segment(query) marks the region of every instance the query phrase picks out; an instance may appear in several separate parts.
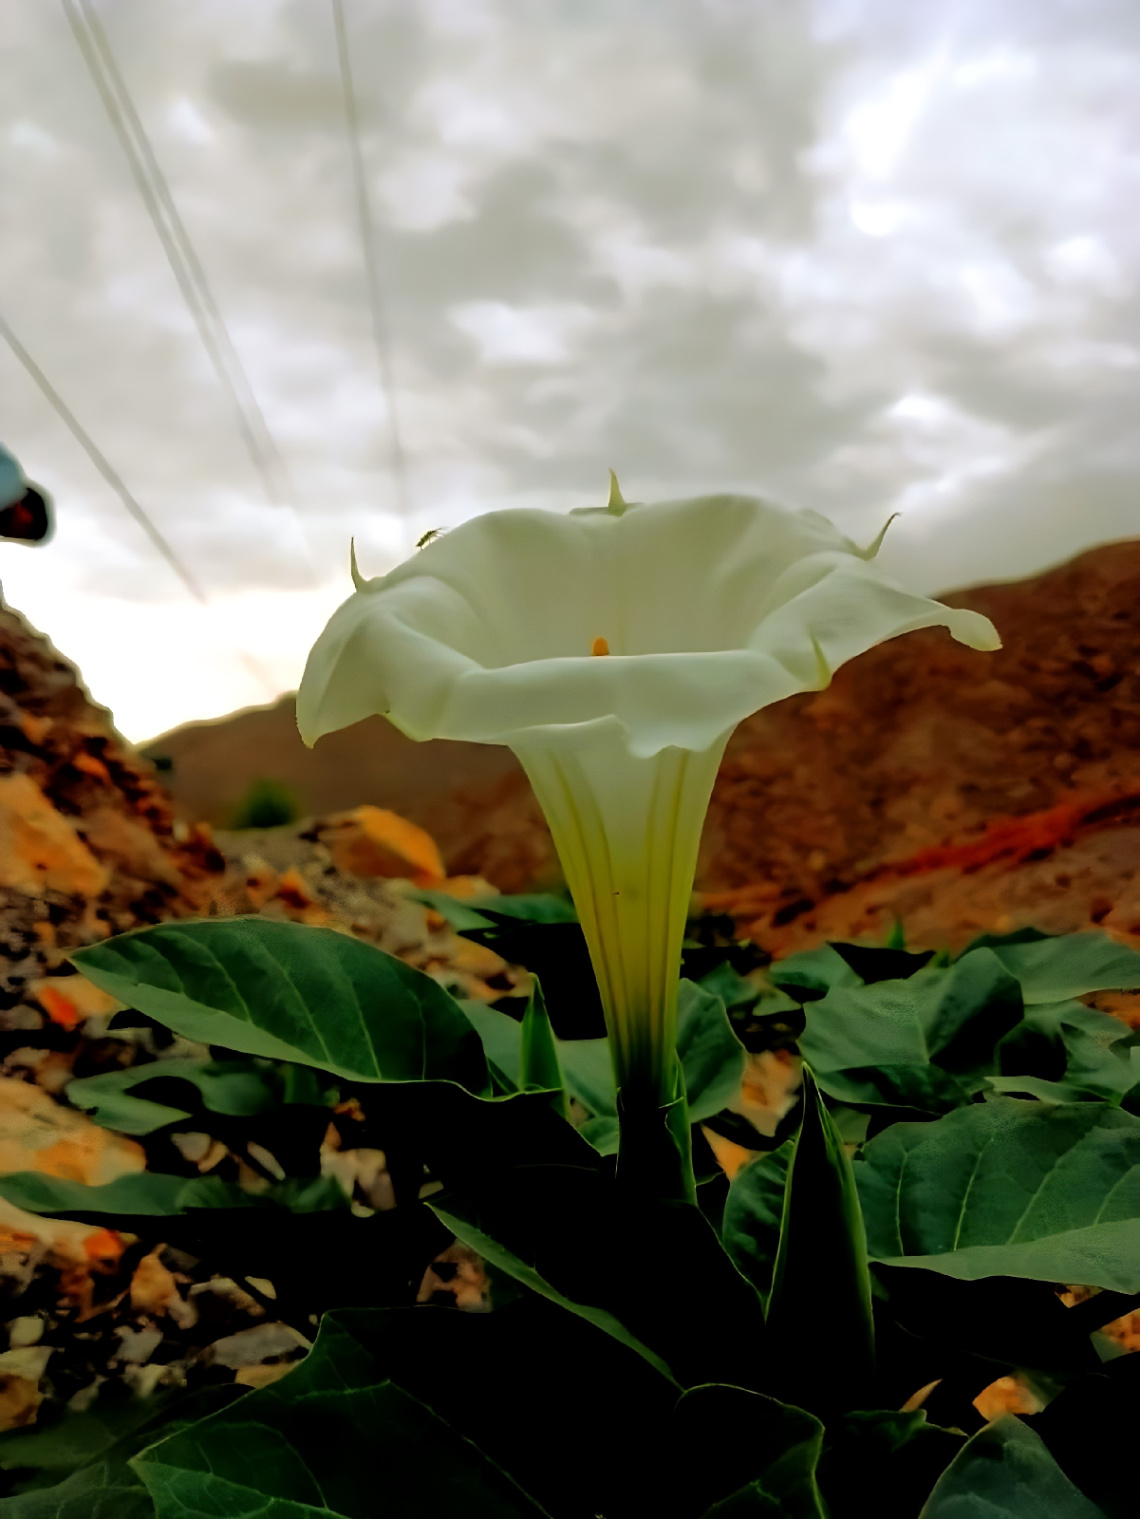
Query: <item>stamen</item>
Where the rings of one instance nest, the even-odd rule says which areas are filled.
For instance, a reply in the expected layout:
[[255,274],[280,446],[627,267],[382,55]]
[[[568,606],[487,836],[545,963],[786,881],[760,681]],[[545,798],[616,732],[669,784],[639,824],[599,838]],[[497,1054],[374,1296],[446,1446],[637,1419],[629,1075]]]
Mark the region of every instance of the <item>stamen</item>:
[[603,636],[597,636],[592,640],[590,653],[595,656],[610,655],[610,650],[607,639]]

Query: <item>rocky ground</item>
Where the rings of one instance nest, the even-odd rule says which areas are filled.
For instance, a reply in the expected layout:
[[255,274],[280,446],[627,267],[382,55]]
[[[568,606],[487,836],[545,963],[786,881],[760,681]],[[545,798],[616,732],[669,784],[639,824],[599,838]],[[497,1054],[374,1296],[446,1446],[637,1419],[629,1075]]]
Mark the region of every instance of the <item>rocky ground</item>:
[[[514,990],[525,976],[492,952],[452,934],[440,916],[408,894],[420,885],[469,896],[495,891],[477,878],[449,879],[433,839],[390,812],[365,805],[299,827],[229,835],[179,821],[152,767],[115,733],[108,714],[88,699],[72,667],[10,609],[0,607],[0,1171],[31,1170],[96,1185],[145,1168],[143,1145],[98,1126],[61,1097],[68,1080],[171,1055],[207,1052],[147,1028],[108,1028],[116,1006],[68,964],[69,950],[126,929],[171,918],[252,912],[351,931],[428,972],[458,995],[490,1000]],[[0,1353],[0,1430],[33,1422],[43,1398],[81,1407],[109,1377],[136,1391],[221,1379],[255,1385],[279,1375],[306,1349],[313,1325],[276,1312],[272,1281],[235,1281],[163,1240],[35,1217],[0,1200],[0,1298],[8,1348]],[[366,1145],[360,1116],[350,1102],[333,1111],[321,1150],[322,1169],[354,1196],[357,1210],[384,1209],[394,1202],[383,1153]],[[184,1158],[199,1171],[259,1186],[258,1156],[189,1132],[175,1138]],[[480,1305],[481,1270],[461,1253],[427,1273],[421,1292]]]

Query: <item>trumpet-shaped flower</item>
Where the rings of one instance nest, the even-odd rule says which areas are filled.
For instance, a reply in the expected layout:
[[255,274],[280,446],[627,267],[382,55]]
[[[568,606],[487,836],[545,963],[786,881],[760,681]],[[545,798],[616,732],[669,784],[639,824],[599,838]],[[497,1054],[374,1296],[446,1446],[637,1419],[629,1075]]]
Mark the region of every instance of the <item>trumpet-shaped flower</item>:
[[356,592],[336,612],[310,654],[296,705],[305,743],[378,712],[408,735],[508,744],[519,757],[547,817],[597,975],[622,1097],[667,1104],[675,1097],[676,990],[680,951],[702,825],[724,746],[740,719],[795,692],[825,687],[836,667],[880,641],[914,629],[943,624],[959,641],[983,650],[1000,646],[988,619],[908,592],[882,576],[872,561],[878,544],[861,551],[822,517],[735,494],[628,507],[614,487],[610,507],[562,515],[523,509],[487,513],[438,538],[386,576],[365,582],[352,562]]

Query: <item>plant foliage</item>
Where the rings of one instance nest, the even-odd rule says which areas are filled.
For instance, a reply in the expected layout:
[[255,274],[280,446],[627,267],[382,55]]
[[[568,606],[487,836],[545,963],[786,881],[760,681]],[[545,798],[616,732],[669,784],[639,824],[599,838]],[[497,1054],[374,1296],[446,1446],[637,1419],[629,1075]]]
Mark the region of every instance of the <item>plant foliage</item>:
[[[527,1005],[458,1003],[422,972],[336,932],[251,918],[157,925],[76,952],[74,961],[95,984],[150,1019],[211,1048],[210,1059],[173,1059],[71,1083],[68,1097],[102,1123],[156,1142],[178,1124],[225,1125],[273,1119],[316,1141],[330,1103],[352,1096],[376,1126],[404,1183],[392,1213],[359,1218],[308,1158],[259,1193],[222,1180],[149,1171],[98,1187],[27,1173],[0,1177],[0,1197],[36,1212],[140,1227],[159,1217],[166,1239],[215,1239],[253,1271],[263,1251],[320,1226],[347,1262],[338,1291],[294,1250],[295,1279],[325,1315],[309,1356],[276,1384],[96,1408],[0,1439],[14,1519],[344,1516],[470,1514],[620,1519],[849,1519],[871,1510],[890,1519],[1097,1519],[1135,1511],[1128,1440],[1088,1457],[1097,1426],[1131,1429],[1140,1415],[1139,1357],[1102,1363],[1096,1332],[1140,1298],[1140,1113],[1136,1034],[1080,999],[1100,989],[1140,986],[1140,956],[1099,935],[987,937],[953,959],[892,946],[833,945],[742,977],[725,952],[681,985],[678,1048],[682,1088],[668,1134],[694,1155],[696,1205],[614,1158],[622,1109],[605,1040],[575,997],[582,983],[581,933],[562,899],[539,897],[459,904],[437,897],[457,929],[510,954],[537,976]],[[802,1098],[774,1136],[746,1132],[737,1104],[748,1042],[777,1021],[804,1061]],[[492,1312],[475,1316],[414,1303],[415,1282],[451,1238],[473,1247],[490,1270]],[[1051,1398],[1041,1414],[984,1425],[972,1401],[997,1376],[1026,1372]],[[744,1135],[754,1155],[730,1184],[711,1160],[707,1131]],[[1073,1309],[1056,1294],[1066,1283],[1100,1290]]]

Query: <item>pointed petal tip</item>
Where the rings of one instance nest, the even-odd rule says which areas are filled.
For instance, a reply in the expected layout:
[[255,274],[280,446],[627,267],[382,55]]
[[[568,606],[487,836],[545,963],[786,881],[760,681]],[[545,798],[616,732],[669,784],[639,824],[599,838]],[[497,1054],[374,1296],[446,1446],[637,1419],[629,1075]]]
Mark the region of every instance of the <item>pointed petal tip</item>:
[[620,516],[627,504],[624,499],[615,473],[611,467],[609,471],[610,487],[606,510]]
[[359,570],[355,552],[355,539],[350,538],[350,571],[355,590],[360,592],[365,588],[366,582]]
[[862,549],[856,548],[855,553],[861,558],[867,561],[874,560],[878,555],[888,530],[893,522],[903,514],[894,511],[888,518],[886,522],[876,537],[867,547]]

